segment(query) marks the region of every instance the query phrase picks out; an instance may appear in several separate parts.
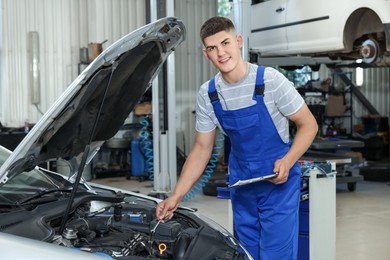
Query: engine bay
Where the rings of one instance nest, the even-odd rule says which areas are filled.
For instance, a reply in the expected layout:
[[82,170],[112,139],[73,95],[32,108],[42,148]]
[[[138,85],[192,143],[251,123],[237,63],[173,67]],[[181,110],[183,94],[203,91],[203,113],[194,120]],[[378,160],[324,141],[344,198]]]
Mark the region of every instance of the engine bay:
[[209,225],[190,211],[181,209],[177,210],[171,220],[164,222],[159,222],[155,216],[156,202],[136,196],[128,196],[123,194],[93,195],[85,193],[83,195],[79,194],[74,201],[71,213],[66,220],[65,225],[61,233],[61,223],[67,199],[58,200],[40,205],[3,213],[0,221],[1,231],[50,243],[57,245],[98,255],[113,259],[211,259],[244,259],[243,255],[239,253],[239,246],[234,239],[223,234]]
[[[173,219],[164,223],[159,223],[155,218],[153,205],[148,205],[147,201],[138,200],[134,198],[123,203],[109,203],[98,201],[94,201],[79,206],[68,221],[62,234],[58,234],[53,237],[52,243],[93,253],[102,254],[119,259],[133,259],[128,256],[133,256],[149,258],[153,257],[167,259],[173,259],[176,250],[180,250],[180,246],[176,246],[181,237],[196,233],[197,227],[182,218]],[[90,211],[94,207],[101,208],[96,211]]]

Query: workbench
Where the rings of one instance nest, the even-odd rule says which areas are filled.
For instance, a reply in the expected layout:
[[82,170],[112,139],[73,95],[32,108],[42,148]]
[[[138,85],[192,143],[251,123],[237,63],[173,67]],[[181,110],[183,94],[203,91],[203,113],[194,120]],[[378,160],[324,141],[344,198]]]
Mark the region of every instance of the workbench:
[[360,173],[359,168],[360,158],[351,154],[344,154],[336,153],[336,151],[341,149],[358,148],[364,147],[364,142],[356,140],[343,139],[331,138],[316,138],[311,145],[309,150],[301,157],[302,160],[321,161],[332,162],[336,163],[337,170],[336,179],[336,183],[346,183],[348,190],[352,192],[356,190],[357,183],[363,181],[364,177]]
[[344,139],[336,138],[315,138],[310,147],[311,149],[320,150],[331,150],[343,148],[359,148],[364,147],[364,142],[357,140]]

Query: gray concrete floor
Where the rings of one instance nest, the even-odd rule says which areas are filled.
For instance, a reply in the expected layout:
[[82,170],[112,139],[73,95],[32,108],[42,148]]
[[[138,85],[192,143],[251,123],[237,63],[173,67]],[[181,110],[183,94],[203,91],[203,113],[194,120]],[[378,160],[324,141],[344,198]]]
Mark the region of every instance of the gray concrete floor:
[[[336,184],[336,258],[338,260],[365,260],[369,259],[382,260],[390,260],[390,187],[389,183],[381,182],[372,182],[364,181],[357,184],[357,188],[355,192],[349,192],[345,184]],[[200,213],[210,218],[225,227],[229,226],[229,200],[221,199],[211,196],[206,196],[202,194],[198,194],[195,198],[182,204],[186,207],[197,208]],[[108,185],[133,191],[137,191],[143,194],[148,194],[153,190],[149,181],[128,180],[124,177],[115,177],[113,178],[106,178],[96,179],[92,181],[98,183]],[[329,241],[323,241],[324,244]]]

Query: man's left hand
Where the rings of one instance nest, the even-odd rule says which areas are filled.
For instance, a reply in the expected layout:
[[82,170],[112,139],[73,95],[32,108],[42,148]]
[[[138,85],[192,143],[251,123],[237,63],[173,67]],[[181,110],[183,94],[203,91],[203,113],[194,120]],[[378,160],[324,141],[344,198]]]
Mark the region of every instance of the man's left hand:
[[274,168],[273,172],[278,174],[277,175],[275,178],[270,179],[270,183],[271,182],[275,184],[281,184],[287,182],[290,168],[283,160],[279,159],[280,160],[275,161]]

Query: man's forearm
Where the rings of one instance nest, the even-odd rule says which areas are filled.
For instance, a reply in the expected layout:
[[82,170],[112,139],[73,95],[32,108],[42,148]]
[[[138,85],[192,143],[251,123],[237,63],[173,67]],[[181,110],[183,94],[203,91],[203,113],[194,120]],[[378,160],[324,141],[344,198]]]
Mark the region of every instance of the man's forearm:
[[286,154],[285,159],[287,159],[291,166],[305,153],[310,146],[314,139],[317,133],[318,129],[318,127],[316,123],[315,124],[311,124],[303,126],[300,129],[299,127],[297,133],[294,139],[292,145],[288,153]]
[[297,131],[290,149],[288,153],[284,156],[282,160],[291,168],[296,161],[305,153],[310,146],[314,139],[318,131],[318,126],[316,120],[305,103],[302,108],[298,112],[288,118],[294,122],[297,127]]
[[206,167],[211,155],[211,151],[199,151],[200,148],[195,148],[191,152],[184,165],[178,181],[172,194],[172,196],[176,196],[180,201],[185,195],[192,187],[198,180],[203,173],[205,168]]
[[313,127],[306,127],[309,129],[300,129],[298,130],[296,136],[295,134],[294,140],[291,146],[290,150],[286,156],[289,162],[290,161],[293,165],[309,148],[315,137],[317,133],[317,125]]

